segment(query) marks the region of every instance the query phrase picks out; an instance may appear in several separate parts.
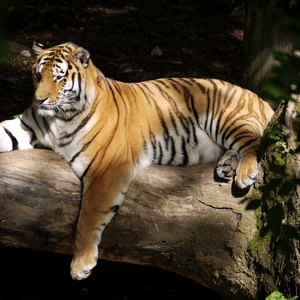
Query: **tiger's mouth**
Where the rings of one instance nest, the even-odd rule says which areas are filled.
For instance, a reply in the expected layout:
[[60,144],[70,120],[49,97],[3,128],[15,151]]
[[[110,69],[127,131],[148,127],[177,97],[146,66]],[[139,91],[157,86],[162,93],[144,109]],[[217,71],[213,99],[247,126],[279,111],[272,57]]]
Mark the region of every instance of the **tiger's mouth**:
[[35,99],[34,103],[36,107],[39,114],[43,116],[63,116],[66,114],[71,114],[72,115],[77,113],[83,110],[84,108],[82,104],[76,96],[75,95],[69,98],[59,99],[44,98],[46,99]]
[[56,100],[54,101],[49,98],[46,98],[42,99],[35,99],[35,105],[39,108],[51,109],[51,107],[53,107],[59,104],[60,101]]
[[46,115],[50,114],[53,115],[53,113],[58,113],[61,109],[61,107],[60,100],[55,100],[51,99],[48,97],[49,98],[40,99],[36,99],[35,98],[34,103],[38,110],[41,115]]

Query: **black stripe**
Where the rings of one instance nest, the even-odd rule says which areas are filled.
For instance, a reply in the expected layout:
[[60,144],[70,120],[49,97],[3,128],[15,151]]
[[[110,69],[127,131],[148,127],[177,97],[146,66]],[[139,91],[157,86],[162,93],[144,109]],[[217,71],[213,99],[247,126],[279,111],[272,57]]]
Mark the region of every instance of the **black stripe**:
[[152,93],[152,92],[145,83],[142,82],[137,84],[136,83],[135,87],[138,87],[141,91],[143,94],[149,105],[150,106],[152,105],[150,100],[151,100],[152,97],[150,98],[145,91],[144,88],[147,89],[150,94]]
[[72,85],[70,89],[65,89],[65,91],[73,91],[74,85],[74,81],[75,73],[76,71],[72,73],[71,79]]
[[195,82],[196,81],[192,78],[178,78],[178,82],[179,81],[183,82],[190,86],[194,86],[193,85]]
[[169,110],[169,113],[172,124],[172,127],[175,131],[176,135],[179,135],[178,128],[175,120],[171,110]]
[[153,159],[155,160],[157,156],[157,152],[156,139],[154,134],[150,131],[150,139],[154,154],[153,152]]
[[182,88],[186,89],[185,87],[178,83],[179,82],[173,79],[175,78],[169,78],[167,79],[169,83],[170,83],[174,90],[175,90],[179,93],[177,94],[181,94],[181,92],[182,92],[180,88]]
[[215,139],[216,143],[218,140],[219,135],[220,137],[220,131],[219,133],[220,128],[220,124],[222,116],[222,109],[221,112],[218,117],[217,119],[215,133]]
[[172,153],[171,151],[171,156],[169,162],[166,164],[170,165],[173,161],[176,154],[176,150],[174,141],[173,137],[170,138]]
[[[83,182],[83,179],[87,173],[89,169],[96,157],[96,156],[95,154],[93,158],[88,165],[85,170],[82,174],[80,178],[79,176],[80,181]],[[82,151],[79,151],[76,155],[76,157],[74,159],[79,155]],[[72,159],[73,161],[73,158]]]
[[[242,149],[257,141],[257,138],[252,138],[254,139],[249,140],[240,147],[237,149],[235,150],[240,153]],[[241,136],[232,143],[231,144],[229,147],[230,150],[231,148],[235,143],[244,138],[245,138],[245,136]]]
[[[80,122],[79,126],[76,127],[75,130],[70,133],[64,135],[60,137],[60,140],[67,139],[72,137],[80,131],[87,123],[91,118],[91,117],[94,113],[97,107],[97,105],[94,105],[87,116]],[[71,140],[69,141],[64,143],[64,142],[59,143],[58,147],[63,147],[71,143],[73,141]]]
[[[100,151],[101,151],[105,148],[103,153],[102,157],[105,157],[107,151],[110,150],[109,146],[114,139],[114,137],[118,127],[118,123],[112,131],[111,129],[111,136],[109,140],[107,142],[105,146],[105,147],[101,148],[98,149],[93,158],[88,165],[82,175],[82,176],[78,178],[82,181],[85,176],[89,170],[96,157],[98,157]],[[76,157],[71,159],[72,161],[86,148],[99,133],[102,129],[102,128],[99,130],[98,130],[97,134],[95,134],[92,140],[85,144],[83,148],[75,155]],[[92,185],[92,183],[89,184]]]
[[102,127],[97,131],[96,135],[95,133],[94,135],[90,141],[86,142],[80,150],[76,153],[75,154],[69,161],[69,164],[72,164],[79,155],[84,151],[85,151],[85,150],[101,131],[103,127]]
[[78,84],[78,96],[77,94],[78,99],[76,100],[80,101],[81,97],[81,89],[82,91],[81,86],[81,81],[82,81],[80,72],[78,72],[78,80],[77,78]]
[[206,114],[205,125],[204,123],[204,128],[207,129],[208,121],[208,117],[210,113],[210,106],[211,102],[210,95],[210,90],[207,90],[206,98],[207,102]]
[[195,100],[193,95],[191,95],[190,97],[191,101],[190,99],[191,105],[191,109],[193,113],[195,119],[197,123],[198,127],[200,127],[199,119],[199,115],[195,107]]
[[160,108],[155,101],[155,107],[157,111],[160,122],[164,132],[164,137],[166,144],[169,138],[169,130],[167,126],[162,112]]
[[37,140],[38,140],[34,131],[29,125],[25,123],[23,119],[19,116],[19,117],[18,117],[21,123],[21,125],[23,125],[28,132],[29,130],[32,134],[30,142],[31,145],[33,145],[33,143]]
[[182,164],[185,165],[187,165],[189,160],[189,159],[186,148],[186,142],[184,138],[182,136],[181,143],[181,147],[183,158]]
[[128,111],[126,100],[125,102],[125,100],[123,96],[125,94],[122,92],[122,88],[120,86],[120,82],[114,82],[114,85],[115,89],[118,93],[120,97],[120,98],[122,101],[123,102],[126,113],[126,116]]
[[120,110],[118,104],[116,100],[115,93],[113,87],[115,88],[116,87],[114,82],[112,81],[110,81],[109,84],[109,90],[111,91],[112,95],[112,97],[116,106],[117,110],[118,117],[118,121],[119,123],[120,114]]
[[188,118],[190,123],[190,124],[192,128],[192,130],[193,140],[194,144],[198,145],[198,141],[197,139],[195,125],[192,119],[190,117]]
[[210,81],[213,87],[213,95],[211,111],[211,117],[210,122],[209,131],[212,135],[212,130],[214,121],[216,117],[215,118],[215,113],[217,98],[218,98],[217,95],[218,90],[217,86],[215,82],[211,80],[212,81]]
[[8,136],[10,137],[12,144],[12,150],[18,150],[18,142],[16,138],[7,128],[3,127],[3,128]]
[[163,155],[163,151],[161,143],[159,141],[158,145],[159,153],[158,164],[161,164],[162,163]]
[[227,134],[226,135],[224,138],[224,141],[228,140],[235,132],[246,126],[248,126],[248,124],[241,124],[241,125],[234,127],[233,127],[231,131]]
[[36,113],[35,115],[35,110],[32,109],[31,116],[37,126],[43,136],[44,134],[42,128],[41,128],[39,123],[37,122]]

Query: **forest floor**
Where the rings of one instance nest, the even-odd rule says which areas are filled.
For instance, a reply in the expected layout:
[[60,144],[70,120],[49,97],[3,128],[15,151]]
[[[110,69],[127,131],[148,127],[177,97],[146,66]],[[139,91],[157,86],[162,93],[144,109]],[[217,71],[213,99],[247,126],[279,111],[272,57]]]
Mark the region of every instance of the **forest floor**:
[[[133,82],[163,77],[197,77],[216,78],[240,84],[243,31],[227,9],[221,2],[211,5],[211,1],[183,0],[124,0],[91,1],[78,0],[28,1],[5,0],[0,6],[0,26],[3,42],[10,50],[9,55],[0,57],[0,121],[11,118],[15,115],[22,113],[31,103],[33,94],[31,67],[35,59],[31,48],[34,41],[49,47],[69,41],[73,42],[89,50],[94,64],[108,77],[128,82]],[[55,254],[41,253],[32,251],[0,248],[0,300],[15,299],[25,300],[42,299],[112,299],[116,300],[179,299],[219,299],[218,295],[196,283],[174,274],[151,268],[101,261],[91,277],[82,282],[73,282],[69,276],[69,265],[71,258]],[[153,54],[155,47],[161,55]]]

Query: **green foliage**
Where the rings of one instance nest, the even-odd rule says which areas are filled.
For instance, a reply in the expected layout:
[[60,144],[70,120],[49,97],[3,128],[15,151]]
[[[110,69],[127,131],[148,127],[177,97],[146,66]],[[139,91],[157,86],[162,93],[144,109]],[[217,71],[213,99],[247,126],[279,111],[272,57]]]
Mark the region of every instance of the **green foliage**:
[[274,147],[280,152],[283,154],[285,153],[289,153],[291,149],[290,149],[285,140],[285,138],[286,134],[282,131],[280,124],[276,123],[272,128],[270,127],[267,128],[264,133],[265,139],[267,139],[272,143],[274,143]]
[[300,66],[300,57],[291,55],[291,54],[275,52],[274,56],[278,63],[273,69],[273,76],[271,80],[265,85],[264,90],[266,97],[275,102],[284,101],[294,100],[292,94],[300,94],[299,74]]
[[293,297],[289,299],[286,299],[280,292],[276,291],[274,292],[265,299],[266,300],[295,300],[299,297],[297,296]]

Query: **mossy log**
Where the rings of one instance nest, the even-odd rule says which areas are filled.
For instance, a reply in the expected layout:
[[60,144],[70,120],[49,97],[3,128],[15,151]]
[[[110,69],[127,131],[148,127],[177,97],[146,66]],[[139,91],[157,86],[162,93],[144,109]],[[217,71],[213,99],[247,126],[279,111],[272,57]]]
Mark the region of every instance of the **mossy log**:
[[[244,201],[246,192],[238,193],[231,183],[217,181],[214,177],[215,163],[191,167],[152,166],[137,176],[127,192],[123,206],[104,232],[99,249],[99,258],[104,259],[157,267],[181,274],[198,282],[214,290],[226,299],[256,299],[258,279],[248,260],[247,248],[256,233],[256,218],[253,211],[246,211]],[[71,254],[77,217],[80,207],[80,182],[62,157],[49,150],[25,150],[0,154],[0,245],[60,253]]]

